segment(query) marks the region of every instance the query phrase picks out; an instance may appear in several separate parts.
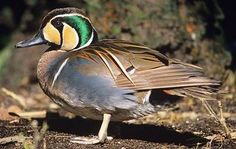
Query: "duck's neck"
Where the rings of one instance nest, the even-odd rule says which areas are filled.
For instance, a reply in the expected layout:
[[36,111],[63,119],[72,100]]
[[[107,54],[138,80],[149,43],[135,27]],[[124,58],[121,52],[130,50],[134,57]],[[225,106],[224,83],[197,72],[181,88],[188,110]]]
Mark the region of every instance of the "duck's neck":
[[37,76],[40,84],[43,89],[46,89],[50,84],[52,78],[54,74],[54,70],[53,69],[64,56],[65,56],[66,52],[52,51],[46,51],[41,57],[38,63],[37,70]]

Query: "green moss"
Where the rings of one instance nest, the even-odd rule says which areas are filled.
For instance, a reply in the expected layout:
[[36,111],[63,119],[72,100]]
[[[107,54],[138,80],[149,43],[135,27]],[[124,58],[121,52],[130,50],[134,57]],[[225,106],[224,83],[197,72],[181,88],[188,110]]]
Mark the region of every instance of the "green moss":
[[3,49],[2,50],[0,53],[0,78],[1,80],[1,75],[5,68],[7,60],[8,60],[11,55],[13,49],[13,45],[11,44],[10,44]]
[[121,28],[118,26],[113,26],[111,29],[112,34],[115,35],[122,33],[121,32]]

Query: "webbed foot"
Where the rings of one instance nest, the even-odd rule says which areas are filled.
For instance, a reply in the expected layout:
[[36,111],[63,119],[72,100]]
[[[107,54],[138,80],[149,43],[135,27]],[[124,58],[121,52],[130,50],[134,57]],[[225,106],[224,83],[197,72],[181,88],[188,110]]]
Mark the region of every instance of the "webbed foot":
[[111,116],[111,114],[104,114],[103,117],[103,121],[101,127],[99,131],[98,136],[90,137],[76,137],[71,140],[72,143],[85,144],[94,144],[103,143],[107,138],[107,140],[111,140],[113,139],[112,137],[108,137],[107,135],[107,131]]
[[[81,136],[83,137],[77,137],[73,138],[70,140],[72,143],[85,144],[95,144],[102,143],[106,140],[104,139],[99,139],[98,136],[89,137],[85,137]],[[105,139],[108,140],[112,140],[113,138],[109,136]]]

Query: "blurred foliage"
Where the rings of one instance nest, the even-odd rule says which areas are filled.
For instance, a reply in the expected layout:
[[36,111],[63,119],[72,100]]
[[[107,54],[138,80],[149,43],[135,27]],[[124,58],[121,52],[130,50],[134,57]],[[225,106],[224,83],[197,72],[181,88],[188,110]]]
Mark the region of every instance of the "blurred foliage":
[[4,49],[3,48],[0,52],[0,74],[4,71],[5,67],[3,66],[5,66],[8,59],[10,58],[12,51],[13,47],[12,49],[13,46],[11,45],[6,46]]

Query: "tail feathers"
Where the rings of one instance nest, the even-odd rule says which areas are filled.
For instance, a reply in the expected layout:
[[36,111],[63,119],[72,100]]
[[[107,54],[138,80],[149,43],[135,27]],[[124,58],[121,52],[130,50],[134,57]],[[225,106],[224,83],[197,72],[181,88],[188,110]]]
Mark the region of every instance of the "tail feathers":
[[216,87],[217,88],[206,86],[197,86],[195,87],[178,88],[177,88],[169,90],[164,90],[168,93],[172,95],[175,95],[185,97],[190,97],[198,99],[215,100],[218,98],[219,93],[219,89]]

